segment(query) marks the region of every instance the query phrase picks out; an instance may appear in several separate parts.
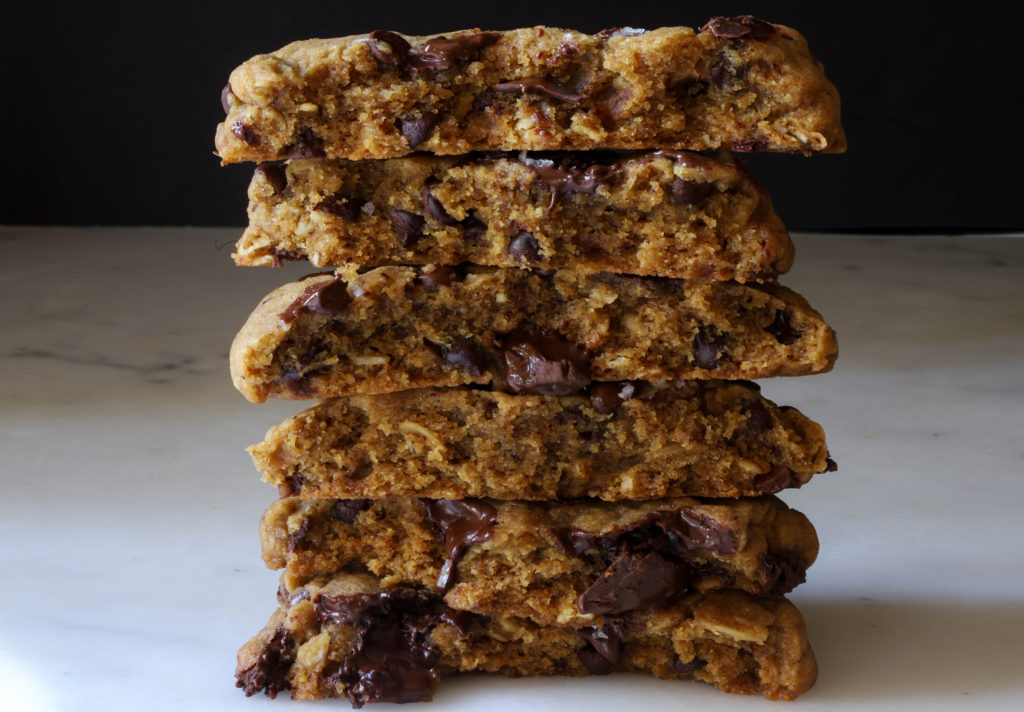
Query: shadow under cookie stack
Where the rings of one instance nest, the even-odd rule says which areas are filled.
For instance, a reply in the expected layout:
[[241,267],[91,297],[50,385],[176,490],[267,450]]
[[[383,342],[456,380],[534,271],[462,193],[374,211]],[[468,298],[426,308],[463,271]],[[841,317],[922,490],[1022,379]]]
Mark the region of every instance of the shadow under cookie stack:
[[289,692],[296,698],[348,697],[353,704],[430,700],[442,676],[466,670],[524,676],[605,674],[616,670],[702,681],[725,691],[791,700],[814,684],[817,670],[799,612],[783,596],[802,581],[819,545],[810,521],[774,495],[833,468],[821,428],[792,407],[776,407],[752,380],[826,372],[837,354],[834,332],[801,296],[776,282],[793,261],[793,246],[767,195],[732,152],[839,152],[845,148],[837,94],[797,31],[747,16],[713,19],[702,28],[620,29],[592,35],[541,27],[500,32],[465,31],[425,39],[384,31],[356,37],[298,42],[237,67],[223,95],[227,118],[218,128],[217,147],[223,162],[259,162],[249,189],[249,224],[233,256],[239,265],[275,265],[298,259],[329,270],[279,287],[257,306],[231,346],[231,370],[236,387],[250,400],[317,399],[312,406],[275,427],[250,452],[263,477],[282,493],[260,522],[263,559],[282,573],[276,613],[238,655],[237,681],[247,694]]

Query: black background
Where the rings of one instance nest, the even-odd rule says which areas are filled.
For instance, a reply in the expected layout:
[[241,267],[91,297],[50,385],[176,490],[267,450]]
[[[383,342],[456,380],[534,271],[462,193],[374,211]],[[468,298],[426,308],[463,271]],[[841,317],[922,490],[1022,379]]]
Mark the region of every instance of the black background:
[[751,155],[751,169],[769,189],[781,218],[794,230],[938,232],[1018,230],[1024,225],[1019,195],[1021,44],[1024,14],[1013,5],[960,4],[700,2],[564,2],[525,0],[517,2],[299,2],[251,0],[247,2],[169,3],[20,3],[0,20],[4,74],[0,128],[5,158],[0,177],[0,223],[19,225],[243,225],[250,165],[220,166],[212,152],[215,125],[221,120],[220,92],[233,68],[253,54],[269,52],[293,40],[391,29],[413,34],[429,34],[465,28],[502,29],[539,24],[591,31],[617,26],[701,25],[713,16],[749,13],[802,31],[843,98],[843,118],[850,145],[847,154],[818,156]]

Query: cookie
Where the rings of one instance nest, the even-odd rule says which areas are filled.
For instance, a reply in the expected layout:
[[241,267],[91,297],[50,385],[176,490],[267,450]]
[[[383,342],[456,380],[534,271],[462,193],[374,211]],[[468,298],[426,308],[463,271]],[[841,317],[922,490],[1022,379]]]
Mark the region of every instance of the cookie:
[[280,265],[283,261],[308,259],[316,267],[445,264],[468,263],[504,267],[568,268],[583,272],[610,272],[682,278],[767,282],[790,269],[795,249],[766,192],[729,153],[711,157],[695,153],[661,151],[634,153],[476,154],[465,157],[417,156],[384,160],[355,161],[312,159],[259,165],[249,188],[249,224],[232,255],[238,265]]
[[831,370],[838,349],[833,331],[800,295],[782,286],[627,277],[607,274],[587,275],[564,269],[553,273],[472,266],[464,268],[381,267],[359,274],[351,271],[311,277],[281,286],[262,301],[235,338],[229,355],[234,385],[250,400],[259,403],[268,397],[305,398],[388,392],[419,387],[490,383],[510,392],[561,395],[584,391],[594,381],[709,379],[749,379],[817,373]]
[[262,631],[240,649],[236,671],[237,684],[248,696],[262,691],[272,697],[287,689],[295,699],[348,698],[356,708],[372,702],[413,702],[431,699],[442,676],[460,672],[482,672],[521,676],[606,674],[615,671],[630,671],[667,679],[695,679],[730,693],[759,694],[770,699],[792,700],[813,685],[818,670],[799,611],[785,599],[758,598],[735,590],[690,595],[667,607],[630,613],[602,626],[543,625],[511,616],[486,616],[453,610],[431,591],[408,587],[384,587],[370,575],[343,574],[313,581],[285,597]]
[[544,624],[599,625],[633,611],[670,603],[690,592],[735,589],[762,596],[782,596],[803,582],[816,556],[819,542],[808,518],[771,496],[732,500],[662,499],[643,502],[516,502],[478,499],[442,500],[397,497],[384,500],[313,499],[282,498],[270,506],[262,518],[260,530],[264,560],[270,568],[285,568],[284,590],[289,593],[310,579],[343,571],[367,571],[381,578],[385,585],[401,584],[436,590],[453,609],[493,616],[513,616]]
[[604,383],[589,387],[589,394],[559,396],[519,395],[465,388],[412,390],[373,396],[354,396],[324,400],[271,428],[262,442],[248,448],[258,469],[285,497],[354,499],[408,496],[457,499],[467,497],[538,500],[589,497],[615,501],[673,496],[730,497],[771,493],[805,484],[814,474],[833,469],[822,428],[793,407],[779,407],[760,395],[754,383],[692,380],[680,384]]
[[747,16],[711,19],[699,32],[687,27],[664,27],[650,32],[626,28],[589,35],[566,29],[535,27],[499,32],[463,31],[427,38],[379,30],[366,35],[295,42],[275,52],[255,56],[234,70],[221,96],[227,117],[217,128],[215,146],[223,163],[317,157],[356,159],[397,157],[416,151],[452,155],[481,150],[710,149],[814,153],[843,151],[845,147],[838,94],[798,31]]

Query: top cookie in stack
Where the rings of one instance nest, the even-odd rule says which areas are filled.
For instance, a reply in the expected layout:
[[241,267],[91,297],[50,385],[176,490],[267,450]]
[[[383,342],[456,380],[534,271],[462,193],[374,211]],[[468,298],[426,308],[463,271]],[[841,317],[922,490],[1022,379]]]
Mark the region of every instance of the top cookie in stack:
[[667,149],[802,152],[837,152],[845,149],[837,92],[797,31],[748,17],[713,19],[700,31],[674,26],[646,32],[627,28],[590,35],[545,26],[500,32],[464,31],[425,39],[384,31],[339,39],[298,41],[272,54],[257,55],[233,71],[222,97],[228,116],[217,129],[216,147],[224,163],[318,157],[356,159],[396,157],[419,151],[448,155],[497,150]]

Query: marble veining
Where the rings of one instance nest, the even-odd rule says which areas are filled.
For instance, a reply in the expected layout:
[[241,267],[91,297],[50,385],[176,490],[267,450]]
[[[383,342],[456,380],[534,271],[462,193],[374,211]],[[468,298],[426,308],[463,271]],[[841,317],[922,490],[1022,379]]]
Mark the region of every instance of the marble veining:
[[[226,349],[252,307],[273,287],[314,270],[296,262],[279,269],[233,267],[228,256],[238,229],[0,229],[0,446],[4,504],[0,530],[0,710],[207,710],[338,709],[338,704],[245,699],[232,680],[235,650],[261,627],[273,609],[277,578],[260,560],[256,526],[275,492],[261,482],[243,448],[302,405],[292,402],[248,403],[230,387]],[[840,469],[782,497],[809,516],[820,534],[822,554],[792,598],[804,612],[822,672],[818,684],[797,703],[803,709],[858,710],[1020,709],[1024,704],[1024,476],[1024,237],[803,235],[796,235],[797,266],[781,281],[803,293],[838,331],[841,355],[833,373],[761,382],[767,397],[796,406],[823,425]],[[527,709],[780,709],[765,700],[730,697],[704,687],[619,675],[575,681],[468,677],[446,680],[430,710]]]

